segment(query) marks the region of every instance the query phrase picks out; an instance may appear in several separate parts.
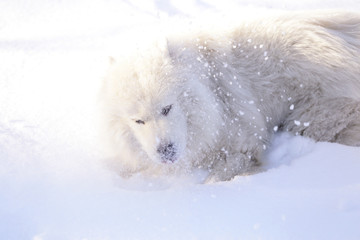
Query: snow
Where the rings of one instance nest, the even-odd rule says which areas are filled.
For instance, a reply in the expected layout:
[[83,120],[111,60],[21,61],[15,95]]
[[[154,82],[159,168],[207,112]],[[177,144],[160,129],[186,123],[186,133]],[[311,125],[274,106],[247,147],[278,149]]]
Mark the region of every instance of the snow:
[[108,57],[123,39],[125,33],[142,24],[149,24],[175,17],[193,17],[204,11],[225,13],[239,10],[261,14],[257,9],[280,9],[285,10],[327,8],[344,8],[350,10],[360,10],[360,3],[356,0],[333,1],[311,0],[291,2],[282,0],[270,1],[231,0],[226,2],[218,0],[190,1],[173,0],[169,1],[119,1],[81,0],[49,1],[2,0],[0,4],[0,224],[0,239],[56,240],[61,239],[280,239],[360,239],[360,149],[331,143],[316,143],[303,137],[277,133],[272,146],[267,152],[268,159],[264,166],[266,171],[250,176],[237,177],[233,181],[202,185],[203,172],[196,172],[190,176],[178,178],[161,177],[149,179],[139,176],[126,180],[120,178],[101,165],[102,151],[99,146],[96,128],[96,96],[99,85],[108,65]]

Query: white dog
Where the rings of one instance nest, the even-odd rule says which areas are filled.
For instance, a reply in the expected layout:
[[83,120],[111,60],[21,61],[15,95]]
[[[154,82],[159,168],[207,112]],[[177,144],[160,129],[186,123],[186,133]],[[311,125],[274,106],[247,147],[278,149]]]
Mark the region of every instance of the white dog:
[[145,48],[135,50],[133,56],[113,63],[105,81],[101,93],[106,136],[110,143],[114,160],[120,164],[123,175],[141,171],[150,173],[198,168],[208,169],[210,173],[209,179],[214,181],[230,179],[237,175],[247,173],[258,165],[273,133],[278,130],[288,131],[322,141],[336,142],[360,147],[360,15],[354,13],[332,12],[310,12],[285,14],[235,24],[226,28],[190,30],[186,33],[172,34]]

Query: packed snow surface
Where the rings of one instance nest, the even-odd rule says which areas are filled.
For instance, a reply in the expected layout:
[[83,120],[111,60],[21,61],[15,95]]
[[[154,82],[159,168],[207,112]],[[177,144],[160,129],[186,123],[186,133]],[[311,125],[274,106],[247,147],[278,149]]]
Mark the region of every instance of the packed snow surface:
[[265,9],[296,10],[334,8],[360,11],[360,4],[358,0],[330,1],[310,0],[291,2],[283,0],[235,1],[206,0],[200,1],[163,0],[141,1],[101,1],[97,0],[49,1],[1,0],[0,6],[0,239],[8,240],[107,239],[322,239],[360,239],[360,149],[331,143],[315,143],[311,140],[278,132],[267,155],[266,171],[254,175],[237,177],[233,181],[210,184],[200,184],[204,174],[200,172],[184,177],[162,177],[149,179],[139,176],[126,180],[121,178],[101,165],[102,152],[98,144],[96,127],[96,94],[108,64],[108,56],[121,42],[125,33],[140,25],[178,17],[194,17],[203,12],[215,13],[242,12],[260,14]]

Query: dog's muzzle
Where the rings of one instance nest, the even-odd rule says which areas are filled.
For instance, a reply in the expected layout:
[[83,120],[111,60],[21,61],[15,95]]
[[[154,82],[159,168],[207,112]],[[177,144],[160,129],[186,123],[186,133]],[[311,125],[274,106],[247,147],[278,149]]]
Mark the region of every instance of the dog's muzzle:
[[176,153],[176,149],[173,143],[165,143],[167,144],[162,144],[157,148],[157,152],[160,154],[162,161],[166,163],[167,162],[173,162],[177,159],[175,157]]

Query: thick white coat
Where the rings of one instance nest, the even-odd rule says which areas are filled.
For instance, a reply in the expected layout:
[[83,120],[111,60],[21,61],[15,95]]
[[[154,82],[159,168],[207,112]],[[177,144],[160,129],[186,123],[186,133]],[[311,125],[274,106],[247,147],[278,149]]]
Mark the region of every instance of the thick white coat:
[[[182,171],[205,167],[211,173],[208,180],[227,180],[239,174],[249,173],[259,164],[274,132],[280,129],[310,137],[318,141],[327,141],[360,146],[360,15],[355,13],[333,12],[307,12],[303,13],[289,13],[241,22],[233,22],[228,26],[195,27],[167,34],[166,39],[161,38],[145,47],[140,47],[132,56],[113,63],[101,91],[105,135],[114,161],[124,176],[140,171],[151,173]],[[172,157],[167,159],[157,149],[170,143],[174,146]],[[171,109],[166,116],[160,112],[171,104]]]

